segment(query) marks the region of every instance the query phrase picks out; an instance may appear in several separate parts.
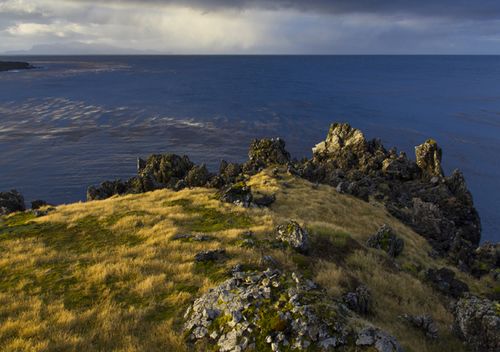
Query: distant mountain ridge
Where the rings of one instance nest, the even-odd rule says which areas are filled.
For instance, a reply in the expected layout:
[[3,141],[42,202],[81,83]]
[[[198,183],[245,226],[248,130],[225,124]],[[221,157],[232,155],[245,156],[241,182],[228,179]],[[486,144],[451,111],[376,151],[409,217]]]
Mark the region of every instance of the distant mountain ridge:
[[8,55],[12,56],[17,55],[21,56],[28,55],[142,55],[148,54],[151,55],[160,54],[159,52],[148,50],[140,50],[128,48],[124,48],[103,44],[91,44],[79,42],[72,42],[63,44],[59,43],[34,45],[33,47],[27,50],[14,50],[1,53],[3,55]]

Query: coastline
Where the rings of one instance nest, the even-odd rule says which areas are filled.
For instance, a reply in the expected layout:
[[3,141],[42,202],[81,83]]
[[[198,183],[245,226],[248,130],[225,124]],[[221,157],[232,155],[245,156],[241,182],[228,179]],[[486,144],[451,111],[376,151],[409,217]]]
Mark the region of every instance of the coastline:
[[27,62],[6,61],[0,61],[0,72],[10,71],[17,70],[23,70],[34,69],[35,67],[29,63]]

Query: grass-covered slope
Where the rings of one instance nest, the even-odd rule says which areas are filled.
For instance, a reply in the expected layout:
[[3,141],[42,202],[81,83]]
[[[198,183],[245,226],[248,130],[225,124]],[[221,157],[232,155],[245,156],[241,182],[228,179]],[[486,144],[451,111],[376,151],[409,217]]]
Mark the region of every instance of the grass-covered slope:
[[[215,190],[203,188],[186,189],[178,192],[164,190],[97,201],[59,206],[46,216],[36,217],[30,212],[13,214],[0,219],[0,351],[188,351],[182,328],[184,312],[193,300],[226,278],[233,265],[242,264],[247,268],[266,269],[261,259],[263,255],[271,255],[283,270],[298,272],[320,284],[334,301],[361,281],[372,290],[374,304],[373,313],[365,319],[396,336],[405,349],[411,351],[464,351],[460,341],[450,331],[453,318],[446,308],[447,301],[423,281],[423,270],[430,267],[447,265],[428,256],[430,248],[426,241],[387,213],[384,208],[338,193],[332,187],[315,185],[282,172],[280,178],[272,177],[269,169],[250,178],[253,193],[276,194],[276,201],[271,207],[246,209],[218,201]],[[291,250],[271,246],[275,226],[289,219],[297,220],[311,234],[311,250],[307,256]],[[383,251],[367,248],[364,242],[384,223],[390,225],[405,241],[404,252],[393,261]],[[438,326],[440,338],[431,342],[423,334],[402,322],[400,314],[431,314]],[[195,263],[194,256],[201,250],[225,248],[228,260],[211,264]],[[489,289],[487,284],[457,273],[477,293]],[[175,234],[210,234],[207,240],[174,239]],[[244,241],[247,231],[253,231],[256,237],[253,246]]]

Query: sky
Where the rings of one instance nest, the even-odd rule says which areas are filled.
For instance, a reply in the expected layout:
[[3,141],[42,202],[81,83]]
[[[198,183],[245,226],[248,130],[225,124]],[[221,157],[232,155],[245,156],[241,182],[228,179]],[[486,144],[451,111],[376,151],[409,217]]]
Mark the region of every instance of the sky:
[[72,53],[110,53],[207,54],[500,54],[500,0],[202,0],[25,0],[0,0],[0,53],[28,50],[33,54],[42,51]]

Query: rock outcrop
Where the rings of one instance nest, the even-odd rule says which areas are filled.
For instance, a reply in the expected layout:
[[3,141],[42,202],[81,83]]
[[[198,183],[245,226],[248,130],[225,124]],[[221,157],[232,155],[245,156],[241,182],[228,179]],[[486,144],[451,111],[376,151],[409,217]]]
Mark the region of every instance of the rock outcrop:
[[468,285],[462,281],[455,278],[455,274],[452,270],[445,268],[441,268],[439,269],[431,269],[427,270],[426,274],[426,278],[431,285],[433,287],[438,291],[446,295],[450,296],[454,298],[458,298],[462,297],[465,293],[469,291]]
[[330,351],[353,343],[358,346],[371,347],[380,352],[403,352],[402,348],[394,337],[374,327],[366,327],[357,332],[348,327],[347,321],[350,314],[341,306],[326,298],[324,292],[313,283],[293,273],[289,274],[276,270],[267,269],[263,272],[254,271],[248,272],[234,271],[232,277],[199,298],[190,306],[185,315],[184,329],[190,341],[206,340],[215,345],[217,351],[274,350],[311,350]]
[[16,62],[0,61],[0,72],[3,71],[18,70],[33,69],[34,67],[30,64],[26,62]]
[[370,247],[383,250],[391,257],[397,257],[403,251],[404,247],[404,240],[396,235],[391,227],[385,224],[381,226],[375,234],[369,237],[367,241],[367,246]]
[[338,192],[350,194],[365,200],[372,199],[382,202],[391,214],[398,218],[428,240],[436,251],[443,256],[447,256],[464,270],[470,270],[473,259],[473,252],[479,243],[481,228],[479,216],[474,207],[471,195],[460,172],[456,170],[450,177],[444,177],[441,166],[442,151],[435,141],[429,140],[416,148],[416,161],[412,161],[403,153],[397,153],[395,149],[387,151],[378,139],[367,141],[362,132],[346,124],[335,123],[331,125],[327,138],[313,149],[313,158],[294,165],[299,174],[310,181],[329,184],[337,188]]
[[[429,241],[436,253],[443,257],[447,257],[463,271],[474,270],[479,276],[486,271],[478,269],[475,251],[480,242],[481,222],[461,171],[455,171],[449,176],[444,175],[441,167],[442,151],[436,142],[430,139],[415,148],[415,161],[410,160],[403,152],[398,153],[395,149],[386,150],[379,139],[367,140],[361,131],[345,123],[334,123],[330,127],[326,140],[313,147],[313,158],[293,162],[283,140],[278,138],[253,140],[249,149],[249,160],[242,165],[222,161],[217,174],[211,174],[204,165],[196,166],[185,156],[181,157],[174,154],[154,155],[145,160],[138,160],[138,175],[127,181],[108,181],[97,187],[89,187],[87,194],[88,200],[104,199],[117,194],[138,193],[164,188],[178,190],[188,187],[205,186],[219,188],[222,201],[248,206],[255,205],[266,206],[273,202],[271,198],[254,199],[249,189],[244,185],[247,177],[273,165],[286,165],[288,172],[316,183],[323,183],[336,187],[338,192],[352,195],[361,199],[382,202],[389,212]],[[395,255],[396,246],[389,251]]]
[[361,315],[365,315],[369,314],[372,308],[372,298],[370,290],[364,285],[359,285],[354,292],[349,292],[343,296],[343,300],[349,309],[350,309]]
[[303,253],[307,252],[309,248],[309,236],[306,230],[301,227],[297,222],[291,220],[286,223],[279,225],[276,230],[277,234],[277,239],[289,245],[296,250]]
[[7,192],[0,192],[0,215],[6,215],[15,212],[19,211],[23,211],[26,209],[24,201],[24,197],[16,190],[12,190]]
[[500,306],[498,302],[493,302],[487,299],[482,299],[472,296],[458,300],[455,309],[455,323],[454,328],[457,334],[471,347],[473,351],[480,352],[496,352],[500,350]]

